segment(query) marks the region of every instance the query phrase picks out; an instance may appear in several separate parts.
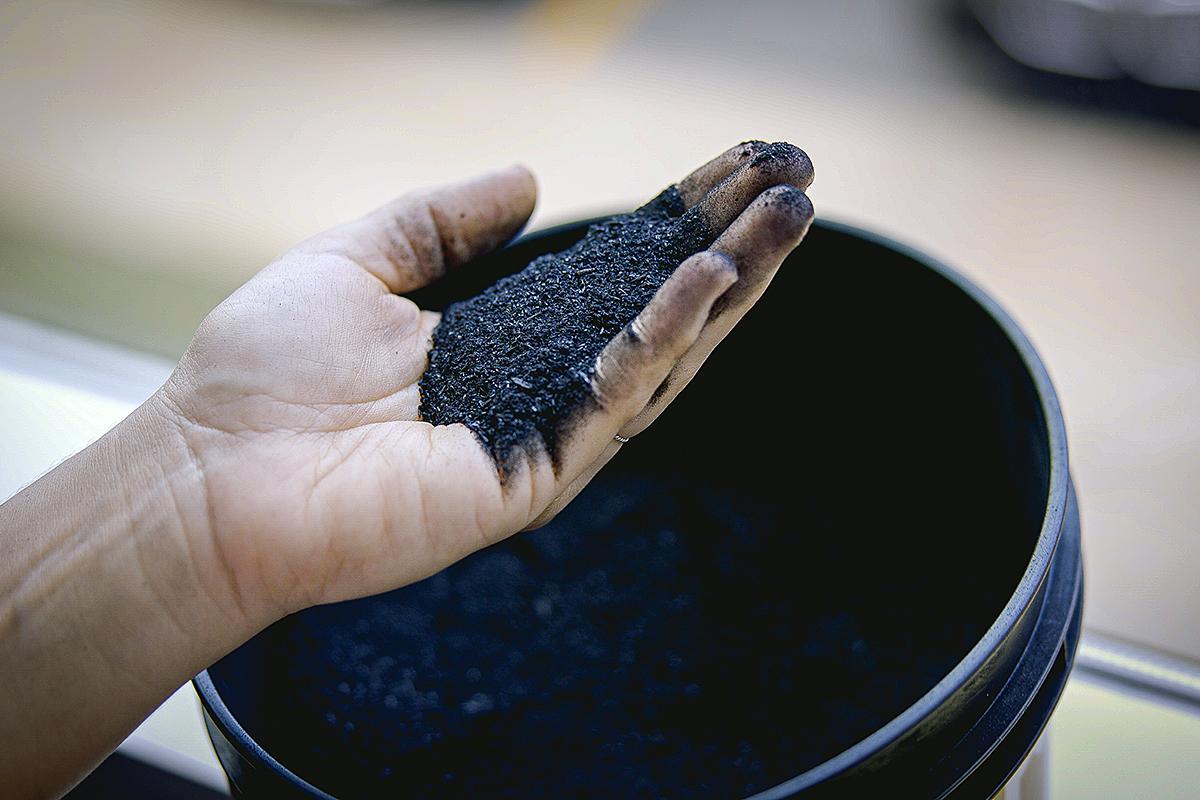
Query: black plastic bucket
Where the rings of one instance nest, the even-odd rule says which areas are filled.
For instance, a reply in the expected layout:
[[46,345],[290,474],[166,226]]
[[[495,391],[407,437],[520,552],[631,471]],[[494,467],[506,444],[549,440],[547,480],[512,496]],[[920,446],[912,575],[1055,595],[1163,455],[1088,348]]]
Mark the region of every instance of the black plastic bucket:
[[[797,640],[826,624],[843,604],[858,610],[856,646],[872,647],[872,630],[905,653],[889,655],[891,675],[860,675],[858,685],[813,658],[792,657],[785,687],[748,687],[743,703],[781,710],[768,727],[812,725],[811,718],[788,709],[839,708],[837,694],[885,685],[878,708],[861,710],[824,739],[830,751],[752,789],[753,800],[799,797],[992,797],[1018,769],[1043,730],[1063,690],[1077,646],[1082,605],[1080,523],[1069,474],[1064,426],[1053,387],[1032,345],[996,303],[954,271],[911,249],[849,226],[819,221],[761,301],[667,413],[610,464],[604,476],[671,474],[676,481],[698,481],[771,499],[774,517],[792,519],[801,535],[773,538],[762,552],[763,584],[788,580],[811,601],[817,621],[794,619]],[[304,728],[278,724],[280,709],[301,698],[280,658],[280,637],[311,614],[337,619],[338,607],[324,607],[282,621],[196,677],[207,727],[235,794],[245,797],[331,797],[362,793],[353,780],[315,765]],[[564,248],[584,233],[585,222],[533,234],[423,293],[421,302],[431,308],[476,292],[540,254]],[[717,636],[722,627],[740,626],[753,636],[756,619],[731,619],[718,609],[704,623]],[[585,509],[604,500],[603,480],[576,501]],[[766,664],[782,656],[778,644],[745,657]],[[960,649],[946,645],[945,626],[954,625]],[[617,696],[607,701],[634,706],[644,699]],[[668,796],[684,793],[660,785],[650,792]],[[794,703],[788,692],[816,697]],[[554,524],[533,536],[555,536]],[[488,741],[466,744],[485,751]]]

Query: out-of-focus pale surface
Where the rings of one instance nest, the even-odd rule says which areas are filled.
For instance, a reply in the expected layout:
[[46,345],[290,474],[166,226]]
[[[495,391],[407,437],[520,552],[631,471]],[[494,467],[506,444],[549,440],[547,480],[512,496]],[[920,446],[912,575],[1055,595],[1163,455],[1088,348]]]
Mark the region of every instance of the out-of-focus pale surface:
[[1051,799],[1056,800],[1095,800],[1099,798],[1142,798],[1157,800],[1195,800],[1200,791],[1200,716],[1122,692],[1088,678],[1076,676],[1071,679],[1050,724]]
[[1200,137],[1194,131],[1080,112],[985,91],[963,77],[965,68],[924,19],[927,3],[745,1],[735,9],[714,1],[623,2],[609,14],[583,2],[401,4],[365,9],[242,2],[12,0],[0,10],[0,264],[0,306],[174,356],[209,305],[290,243],[412,187],[520,159],[538,171],[542,195],[537,220],[558,220],[637,202],[731,143],[750,136],[789,139],[808,149],[818,169],[812,195],[820,214],[846,218],[898,236],[940,256],[986,287],[1012,311],[1044,354],[1063,399],[1084,515],[1088,626],[1200,659],[1200,545],[1200,312]]
[[120,746],[119,752],[183,776],[197,783],[222,792],[228,792],[228,782],[215,753],[203,721],[199,699],[190,681],[178,689],[144,721]]
[[169,375],[172,365],[166,360],[65,334],[22,319],[0,314],[0,454],[0,502],[111,429],[156,389]]
[[[97,438],[127,415],[128,409],[124,404],[56,384],[43,382],[9,370],[0,365],[0,436],[5,456],[0,462],[0,498],[7,499],[25,485],[79,449],[81,445]],[[28,421],[32,418],[41,418],[45,424],[31,426]],[[30,464],[37,465],[37,471],[29,472]]]

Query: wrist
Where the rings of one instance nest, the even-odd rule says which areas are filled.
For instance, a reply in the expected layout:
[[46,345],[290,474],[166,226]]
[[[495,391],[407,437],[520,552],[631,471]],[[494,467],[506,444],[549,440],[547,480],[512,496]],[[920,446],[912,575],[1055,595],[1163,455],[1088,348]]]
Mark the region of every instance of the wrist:
[[181,414],[162,389],[128,417],[114,432],[120,436],[113,450],[116,470],[133,489],[127,513],[137,535],[147,549],[159,551],[149,562],[172,566],[174,577],[163,576],[162,581],[171,585],[162,589],[163,597],[177,596],[177,601],[196,605],[195,634],[200,641],[214,641],[219,656],[275,620],[280,614],[254,601],[253,593],[246,591],[220,545],[204,459],[191,422]]
[[96,442],[0,506],[0,642],[0,675],[4,675],[4,713],[0,715],[0,779],[18,794],[56,794],[115,745],[174,689],[267,623],[247,616],[222,582],[221,569],[206,538],[203,479],[156,400],[151,400]]

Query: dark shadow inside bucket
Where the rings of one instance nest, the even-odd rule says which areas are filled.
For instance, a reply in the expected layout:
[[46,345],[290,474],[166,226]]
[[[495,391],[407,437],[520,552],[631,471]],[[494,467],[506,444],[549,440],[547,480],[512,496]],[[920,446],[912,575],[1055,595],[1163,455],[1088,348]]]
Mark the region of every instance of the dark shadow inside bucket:
[[[1028,564],[1046,507],[1049,461],[1046,427],[1034,386],[1014,347],[987,312],[950,280],[895,251],[823,226],[789,260],[766,295],[669,410],[620,454],[584,494],[547,528],[497,545],[420,584],[379,597],[308,610],[281,622],[210,669],[215,686],[234,716],[271,755],[307,781],[336,796],[637,797],[739,797],[762,790],[808,769],[864,738],[921,697],[965,655],[997,617]],[[470,294],[540,252],[564,247],[577,231],[536,239],[462,272],[422,298],[433,305]]]

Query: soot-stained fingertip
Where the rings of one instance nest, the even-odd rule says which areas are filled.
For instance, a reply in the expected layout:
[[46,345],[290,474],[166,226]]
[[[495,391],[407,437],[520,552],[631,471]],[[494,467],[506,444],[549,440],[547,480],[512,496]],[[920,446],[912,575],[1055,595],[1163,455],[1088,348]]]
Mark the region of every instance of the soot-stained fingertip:
[[705,250],[692,256],[685,264],[696,274],[695,281],[703,286],[705,295],[713,300],[720,296],[738,281],[739,274],[736,262],[726,254],[710,250]]
[[768,172],[774,170],[779,172],[788,171],[791,177],[788,182],[806,190],[814,179],[814,169],[811,159],[802,149],[788,142],[774,142],[755,153],[749,164]]
[[659,342],[677,338],[681,332],[690,329],[708,316],[713,306],[740,278],[735,260],[722,253],[706,250],[695,254],[684,261],[666,283],[637,321],[638,332],[646,341]]
[[776,213],[790,218],[795,221],[806,225],[810,223],[815,215],[815,210],[810,199],[802,189],[791,185],[781,185],[768,190],[762,195],[764,206]]

